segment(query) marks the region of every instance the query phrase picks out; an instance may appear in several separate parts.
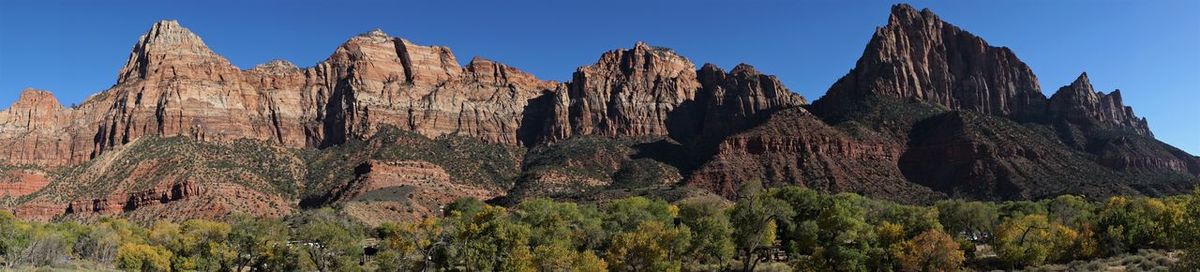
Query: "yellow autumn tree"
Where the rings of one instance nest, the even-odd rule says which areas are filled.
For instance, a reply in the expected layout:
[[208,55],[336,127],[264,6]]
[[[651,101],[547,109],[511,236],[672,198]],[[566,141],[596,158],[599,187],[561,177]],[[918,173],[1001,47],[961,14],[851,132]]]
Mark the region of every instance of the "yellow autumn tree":
[[167,249],[161,246],[153,246],[142,244],[127,243],[119,247],[117,253],[117,260],[119,268],[129,271],[171,271],[171,261],[173,254]]
[[930,229],[903,243],[903,249],[898,257],[897,257],[901,265],[902,271],[957,271],[961,266],[965,259],[965,253],[959,248],[959,244],[949,235],[937,229]]

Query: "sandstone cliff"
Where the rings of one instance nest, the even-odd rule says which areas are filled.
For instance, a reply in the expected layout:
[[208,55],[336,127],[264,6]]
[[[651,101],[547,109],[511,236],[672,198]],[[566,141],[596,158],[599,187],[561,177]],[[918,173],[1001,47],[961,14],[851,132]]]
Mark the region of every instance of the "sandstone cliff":
[[853,70],[834,84],[823,98],[814,105],[818,112],[834,111],[853,100],[866,95],[877,95],[917,100],[955,110],[966,110],[1024,118],[1040,115],[1044,110],[1045,98],[1032,71],[1008,48],[992,46],[980,38],[944,21],[927,9],[919,11],[906,4],[893,6],[887,25],[877,29]]
[[11,147],[0,153],[0,195],[21,197],[0,205],[24,217],[44,219],[66,216],[83,218],[119,214],[137,218],[217,217],[236,212],[275,217],[296,209],[336,204],[363,220],[428,216],[448,201],[465,196],[517,201],[527,197],[551,197],[601,201],[615,196],[648,195],[670,198],[712,191],[732,198],[740,181],[759,179],[770,185],[797,184],[829,192],[854,192],[906,202],[922,202],[950,196],[984,199],[1033,199],[1068,193],[1097,197],[1115,194],[1175,194],[1200,184],[1200,159],[1152,138],[1146,119],[1135,116],[1117,93],[1095,93],[1085,75],[1046,99],[1033,72],[1007,48],[994,46],[926,11],[903,5],[894,6],[887,24],[876,31],[853,70],[833,84],[826,95],[812,105],[771,76],[743,63],[727,71],[708,63],[701,67],[670,49],[638,43],[631,48],[604,52],[594,64],[578,68],[569,83],[546,81],[504,64],[476,56],[463,65],[448,47],[421,45],[375,30],[352,37],[315,65],[303,68],[279,59],[243,71],[207,47],[199,37],[173,20],[158,22],[136,42],[114,86],[66,109],[46,91],[26,90],[10,108],[0,111],[0,144]]
[[[932,190],[939,194],[982,199],[1038,199],[1064,193],[1095,197],[1118,194],[1167,194],[1184,192],[1199,181],[1195,157],[1153,139],[1143,118],[1139,118],[1121,101],[1119,91],[1108,95],[1093,91],[1085,75],[1047,100],[1031,70],[1007,48],[991,46],[982,39],[945,22],[932,13],[902,4],[894,6],[887,25],[877,30],[854,69],[831,86],[827,94],[809,107],[817,116],[789,113],[791,119],[823,119],[786,125],[778,113],[765,125],[728,137],[712,157],[690,179],[690,184],[732,195],[738,181],[757,179],[770,183],[794,183],[828,191],[852,191],[904,201],[914,201],[917,191]],[[919,188],[905,192],[871,190],[881,188]],[[821,159],[835,154],[839,159],[834,164]],[[884,152],[862,153],[881,148]]]
[[417,45],[409,41],[392,37],[378,30],[354,37],[341,46],[326,60],[312,67],[301,69],[285,61],[273,61],[243,72],[209,49],[199,37],[174,21],[162,21],[154,25],[135,45],[114,86],[87,99],[76,109],[62,109],[49,93],[30,91],[1,117],[6,127],[0,131],[0,141],[30,148],[16,149],[2,159],[9,163],[60,166],[82,163],[116,147],[145,136],[185,136],[204,141],[227,142],[239,139],[257,139],[295,148],[321,147],[342,143],[348,138],[367,138],[383,125],[394,125],[432,137],[450,134],[470,136],[501,144],[519,144],[518,131],[526,120],[525,107],[531,100],[562,87],[557,83],[542,80],[509,66],[477,57],[461,68],[448,48]]
[[[581,67],[575,72],[567,92],[558,92],[552,118],[548,123],[546,137],[553,140],[579,135],[618,136],[667,136],[671,129],[668,123],[673,111],[677,110],[681,104],[694,99],[699,84],[696,78],[696,68],[692,62],[668,49],[655,47],[639,42],[631,49],[610,51],[602,55],[599,61],[591,66]],[[690,123],[695,121],[682,121],[682,123]]]
[[68,125],[73,117],[74,110],[62,107],[55,97],[47,91],[32,89],[23,90],[18,99],[7,109],[0,111],[0,144],[5,147],[1,157],[15,164],[61,165],[64,157],[69,157],[74,152],[70,137],[63,137],[70,132]]
[[448,48],[421,46],[405,40],[391,37],[381,31],[376,30],[351,39],[339,48],[329,59],[306,71],[307,83],[302,89],[302,97],[313,96],[315,103],[313,120],[320,129],[312,128],[320,147],[341,143],[348,138],[367,138],[384,125],[393,125],[431,137],[452,134],[477,137],[489,142],[505,144],[519,144],[518,133],[524,122],[525,105],[545,92],[560,88],[557,83],[540,80],[517,69],[481,58],[475,58],[463,69]]
[[1148,137],[1153,137],[1145,118],[1140,118],[1134,115],[1132,108],[1124,105],[1119,89],[1107,94],[1094,90],[1086,73],[1083,73],[1072,83],[1059,89],[1049,100],[1047,112],[1050,118],[1062,120],[1081,127],[1086,130],[1114,129],[1125,130]]
[[697,118],[700,126],[697,136],[719,140],[729,134],[739,132],[757,125],[771,114],[777,111],[807,104],[806,99],[785,87],[776,76],[762,74],[752,66],[747,64],[740,64],[727,73],[715,65],[705,64],[699,72],[698,78],[701,88],[698,93],[697,103],[701,108]]

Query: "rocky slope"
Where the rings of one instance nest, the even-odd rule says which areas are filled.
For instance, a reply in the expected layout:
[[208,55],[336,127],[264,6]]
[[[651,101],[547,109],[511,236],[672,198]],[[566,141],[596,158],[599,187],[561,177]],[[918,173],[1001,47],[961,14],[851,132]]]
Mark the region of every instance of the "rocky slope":
[[[1108,94],[1094,92],[1085,74],[1047,100],[1031,70],[1007,48],[991,46],[980,38],[947,23],[928,10],[919,11],[905,4],[894,6],[887,25],[877,30],[854,69],[831,86],[827,94],[809,107],[815,115],[791,113],[790,119],[820,119],[825,122],[791,120],[789,125],[773,116],[772,122],[728,138],[709,162],[692,176],[689,183],[732,195],[737,182],[756,178],[771,183],[793,183],[830,191],[853,191],[904,201],[917,199],[918,192],[933,191],[940,195],[985,199],[1037,199],[1066,193],[1096,197],[1118,194],[1172,194],[1184,192],[1198,183],[1197,158],[1153,139],[1146,122],[1122,103],[1119,92]],[[908,188],[883,192],[869,189]],[[872,165],[852,165],[865,162]]]
[[905,147],[875,133],[861,134],[829,126],[812,114],[803,109],[795,108],[774,114],[762,125],[730,137],[722,142],[713,158],[693,174],[688,184],[731,197],[736,196],[737,189],[741,182],[757,179],[768,185],[795,184],[826,192],[853,192],[907,202],[925,201],[945,196],[926,187],[906,182],[896,163]]
[[1176,194],[1200,183],[1200,159],[1154,139],[1145,119],[1136,116],[1117,93],[1094,92],[1085,74],[1047,99],[1032,71],[1008,48],[996,47],[924,10],[894,5],[887,24],[876,31],[854,69],[831,86],[826,95],[811,105],[772,76],[743,63],[727,71],[708,63],[700,67],[672,50],[643,43],[603,53],[594,64],[578,68],[569,83],[546,81],[512,67],[477,56],[463,65],[448,47],[422,45],[375,30],[350,38],[325,59],[308,68],[276,60],[243,71],[207,47],[199,37],[173,20],[158,22],[136,42],[114,85],[71,108],[62,107],[49,92],[30,89],[0,115],[0,144],[12,147],[0,152],[0,207],[28,218],[90,218],[117,214],[137,218],[219,217],[236,212],[275,217],[299,209],[334,205],[367,222],[427,216],[456,197],[488,198],[506,204],[536,196],[597,201],[629,195],[651,195],[671,199],[708,192],[733,197],[740,182],[757,179],[773,185],[797,184],[829,192],[853,192],[905,202],[925,202],[946,197],[989,199],[1033,199],[1068,193],[1097,197],[1116,194]]

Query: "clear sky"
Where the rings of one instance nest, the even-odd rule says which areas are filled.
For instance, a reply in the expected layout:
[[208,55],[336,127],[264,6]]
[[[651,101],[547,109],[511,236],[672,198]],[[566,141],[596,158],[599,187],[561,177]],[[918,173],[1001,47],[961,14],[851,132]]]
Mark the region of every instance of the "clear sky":
[[[49,89],[67,106],[111,86],[138,36],[160,19],[175,19],[202,37],[209,47],[244,69],[277,57],[306,67],[321,61],[350,36],[377,28],[420,44],[449,46],[463,63],[478,55],[517,67],[546,79],[567,80],[576,67],[593,63],[604,50],[630,47],[638,40],[673,49],[700,65],[709,61],[727,69],[745,61],[766,73],[778,75],[788,87],[813,101],[853,66],[876,27],[885,24],[892,1],[799,1],[777,0],[724,1],[624,1],[324,1],[13,1],[0,1],[0,105],[9,105],[24,87]],[[1034,70],[1047,96],[1085,71],[1099,91],[1122,90],[1126,104],[1147,119],[1158,139],[1200,155],[1200,1],[910,1],[916,8],[930,8],[946,20],[986,39],[993,45],[1009,47]]]

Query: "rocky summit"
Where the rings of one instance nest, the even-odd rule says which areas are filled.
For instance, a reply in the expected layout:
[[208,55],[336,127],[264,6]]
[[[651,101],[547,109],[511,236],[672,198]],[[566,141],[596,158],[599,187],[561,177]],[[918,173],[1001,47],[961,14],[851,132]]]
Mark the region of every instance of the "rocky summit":
[[238,213],[275,217],[303,209],[336,204],[367,223],[435,215],[442,205],[463,196],[511,204],[536,196],[597,202],[628,195],[651,195],[672,200],[703,193],[735,198],[739,184],[756,179],[770,185],[796,184],[826,192],[852,192],[909,203],[928,202],[951,197],[994,200],[1037,199],[1072,193],[1092,198],[1121,194],[1169,195],[1183,193],[1200,183],[1200,159],[1154,138],[1145,118],[1138,117],[1117,91],[1105,93],[1094,90],[1085,73],[1047,98],[1032,70],[1008,48],[994,46],[930,12],[901,4],[893,7],[887,24],[877,29],[853,69],[812,104],[783,85],[778,78],[744,63],[727,70],[712,64],[697,65],[672,50],[639,42],[628,48],[604,52],[595,63],[578,68],[569,82],[549,81],[504,64],[476,56],[463,65],[448,47],[423,45],[375,30],[349,38],[324,60],[305,68],[279,59],[243,71],[208,47],[199,36],[172,20],[158,22],[136,41],[113,86],[72,107],[63,107],[49,91],[27,89],[0,117],[0,166],[0,207],[22,217],[42,220],[120,215],[140,219],[217,217]]

